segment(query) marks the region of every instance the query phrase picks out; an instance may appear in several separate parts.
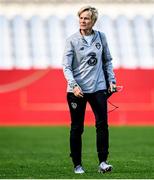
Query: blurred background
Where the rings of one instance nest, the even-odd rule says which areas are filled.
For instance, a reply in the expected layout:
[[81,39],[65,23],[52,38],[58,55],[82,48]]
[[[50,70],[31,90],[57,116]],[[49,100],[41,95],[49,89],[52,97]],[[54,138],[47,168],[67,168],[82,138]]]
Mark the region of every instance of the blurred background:
[[[115,94],[108,100],[115,105],[109,104],[109,111],[114,109],[114,105],[120,107],[109,114],[109,123],[112,125],[154,125],[154,0],[111,0],[75,0],[77,1],[69,0],[0,0],[0,125],[68,125],[70,119],[66,99],[66,81],[64,78],[62,70],[62,59],[66,38],[77,31],[79,27],[78,22],[77,12],[82,6],[87,5],[95,6],[99,12],[99,17],[94,29],[104,32],[106,35],[111,53],[113,58],[113,65],[117,80],[117,85],[123,86],[123,90]],[[89,106],[87,106],[86,121],[84,122],[88,125],[94,124],[94,118]]]

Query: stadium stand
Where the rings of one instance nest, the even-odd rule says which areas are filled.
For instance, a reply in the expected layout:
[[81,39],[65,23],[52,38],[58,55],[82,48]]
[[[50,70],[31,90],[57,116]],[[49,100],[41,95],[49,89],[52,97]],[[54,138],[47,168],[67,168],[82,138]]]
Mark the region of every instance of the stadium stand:
[[113,19],[111,19],[111,17],[107,15],[103,15],[105,16],[101,16],[99,20],[96,25],[96,27],[105,33],[107,37],[108,43],[111,50],[112,48],[112,55],[116,60],[117,61],[113,61],[113,64],[115,68],[117,68],[121,66],[120,59],[119,50],[117,41],[116,32],[114,26]]
[[33,64],[33,67],[38,68],[44,68],[48,67],[49,63],[49,58],[47,54],[46,34],[45,31],[44,23],[41,18],[40,16],[35,15],[30,19],[29,24],[29,31],[30,35],[29,39],[31,47],[31,56]]
[[0,35],[1,33],[0,38],[0,67],[1,69],[5,68],[3,69],[8,69],[12,68],[14,64],[13,63],[13,56],[12,51],[13,53],[13,48],[11,44],[11,40],[10,31],[9,22],[5,16],[1,15],[0,18]]
[[117,33],[118,40],[119,38],[118,44],[120,51],[121,67],[128,68],[134,68],[138,67],[138,59],[135,55],[135,51],[136,51],[134,44],[135,40],[133,36],[133,28],[130,23],[130,21],[126,16],[122,15],[116,19],[116,23]]
[[73,1],[75,0],[0,0],[0,3],[6,3],[4,4],[13,3],[20,3],[18,4],[22,3],[21,4],[33,3],[37,4],[36,3],[40,4],[41,2],[42,4],[47,3],[59,4],[63,3],[67,4],[65,3],[73,3],[71,4],[84,2],[89,3],[123,3],[121,4],[130,3],[150,3],[154,2],[153,0],[82,0],[84,1],[78,0]]
[[10,24],[11,24],[10,29],[11,27],[12,41],[13,55],[14,61],[13,65],[14,64],[16,68],[26,69],[31,67],[32,59],[30,56],[28,32],[27,31],[27,24],[23,17],[19,15],[13,18]]
[[56,67],[61,67],[62,60],[62,56],[64,47],[64,36],[65,38],[63,31],[63,26],[61,21],[58,17],[54,16],[50,16],[46,21],[47,21],[46,32],[47,30],[48,39],[46,36],[48,47],[49,47],[47,51],[49,52],[50,60],[51,58],[50,66],[53,67],[58,68]]
[[[148,25],[149,24],[147,20],[142,16],[136,16],[134,19],[133,23],[134,31],[134,35],[136,46],[136,52],[138,56],[139,62],[139,67],[144,68],[149,68],[154,67],[154,62],[152,58],[152,40],[154,37],[151,38],[150,31],[151,28],[153,28]],[[141,35],[142,33],[142,37],[141,39]]]
[[[0,16],[1,37],[0,38],[0,67],[3,69],[17,68],[18,69],[39,68],[56,67],[61,67],[62,55],[66,38],[73,33],[78,29],[78,25],[76,19],[74,15],[68,14],[64,19],[60,19],[57,15],[51,15],[45,18],[41,17],[41,15],[35,15],[35,14],[27,19],[26,19],[21,15],[17,15],[9,19],[3,15]],[[114,63],[114,67],[117,68],[121,67],[126,68],[154,68],[153,51],[153,42],[154,36],[153,27],[154,29],[153,20],[153,15],[148,19],[142,15],[138,15],[131,19],[124,15],[119,15],[114,19],[110,16],[106,15],[102,15],[96,25],[96,29],[99,29],[105,32],[107,37],[112,54],[115,60]]]

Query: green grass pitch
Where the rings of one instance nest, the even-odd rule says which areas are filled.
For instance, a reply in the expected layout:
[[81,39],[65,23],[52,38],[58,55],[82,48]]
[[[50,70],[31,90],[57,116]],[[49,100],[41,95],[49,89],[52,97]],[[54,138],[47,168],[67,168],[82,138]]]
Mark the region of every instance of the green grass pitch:
[[98,163],[95,145],[95,127],[86,127],[83,136],[83,163],[86,173],[84,174],[74,174],[71,160],[69,156],[69,127],[0,127],[0,178],[3,179],[25,179],[23,178],[30,179],[69,179],[118,179],[120,178],[125,179],[137,179],[141,178],[146,179],[146,178],[150,179],[154,178],[154,127],[110,127],[110,150],[109,161],[113,166],[113,171],[110,173],[101,174],[97,172],[98,167]]

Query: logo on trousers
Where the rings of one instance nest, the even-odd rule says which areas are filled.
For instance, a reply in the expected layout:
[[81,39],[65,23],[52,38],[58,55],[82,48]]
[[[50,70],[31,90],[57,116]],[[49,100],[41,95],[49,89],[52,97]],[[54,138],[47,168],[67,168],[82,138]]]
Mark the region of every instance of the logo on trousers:
[[72,102],[71,105],[73,109],[76,109],[77,107],[77,103]]

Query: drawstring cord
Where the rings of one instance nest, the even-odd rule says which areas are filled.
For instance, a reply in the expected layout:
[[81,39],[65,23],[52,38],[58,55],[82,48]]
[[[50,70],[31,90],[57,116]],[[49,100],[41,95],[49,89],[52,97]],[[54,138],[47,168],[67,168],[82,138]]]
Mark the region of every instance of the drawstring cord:
[[119,109],[119,107],[115,105],[108,100],[107,102],[114,107],[113,109],[108,111],[108,113],[110,113],[117,109],[118,107]]
[[[113,109],[108,111],[108,113],[111,113],[112,112],[118,108],[119,108],[119,107],[112,103],[110,103],[112,102],[108,100],[107,102],[113,107]],[[123,86],[116,86],[116,92],[121,92],[123,90]]]

